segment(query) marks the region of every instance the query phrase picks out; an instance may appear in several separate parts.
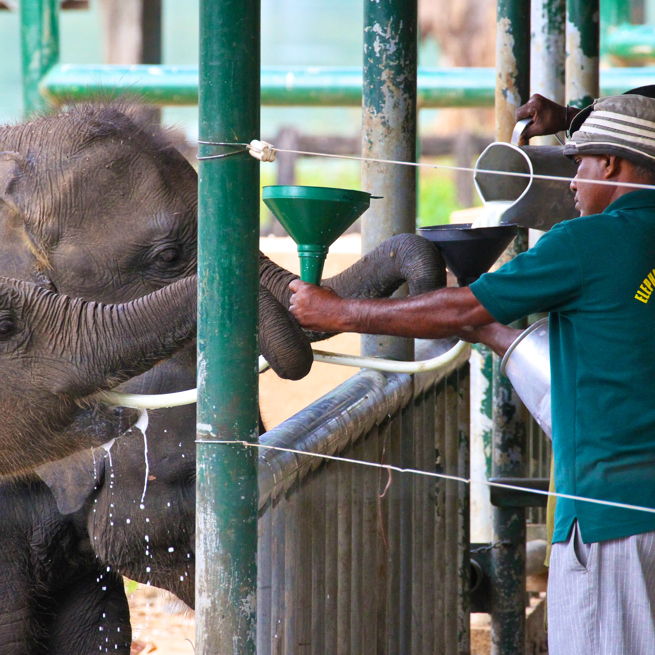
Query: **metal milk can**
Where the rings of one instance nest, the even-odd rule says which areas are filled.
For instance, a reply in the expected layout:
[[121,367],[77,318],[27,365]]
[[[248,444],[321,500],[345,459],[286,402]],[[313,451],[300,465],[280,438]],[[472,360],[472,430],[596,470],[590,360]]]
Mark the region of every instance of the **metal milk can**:
[[549,348],[549,328],[548,317],[536,322],[518,336],[508,349],[502,360],[500,369],[502,374],[508,377],[517,393],[544,432],[552,439],[551,398],[551,382]]

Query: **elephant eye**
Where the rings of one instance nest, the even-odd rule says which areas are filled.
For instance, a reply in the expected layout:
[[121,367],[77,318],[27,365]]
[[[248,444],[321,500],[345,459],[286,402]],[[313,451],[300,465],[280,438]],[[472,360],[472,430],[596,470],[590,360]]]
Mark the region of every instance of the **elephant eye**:
[[179,248],[173,247],[169,247],[162,250],[157,253],[157,261],[162,263],[169,264],[176,263],[180,258],[181,254]]
[[0,340],[4,340],[10,338],[16,331],[16,326],[14,321],[12,318],[4,317],[0,319]]

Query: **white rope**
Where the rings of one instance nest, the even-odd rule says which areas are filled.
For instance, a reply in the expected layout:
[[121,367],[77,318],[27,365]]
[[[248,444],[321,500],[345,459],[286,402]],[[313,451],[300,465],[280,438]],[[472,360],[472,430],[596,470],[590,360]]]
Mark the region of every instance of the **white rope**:
[[[364,157],[323,153],[276,148],[271,146],[273,151],[300,155],[342,159],[387,164],[392,164],[463,172],[480,173],[494,175],[518,177],[556,181],[570,183],[572,179],[568,177],[494,170],[436,164],[430,164],[422,162],[411,162]],[[639,189],[655,190],[655,185],[625,182],[618,182],[578,178],[577,182],[591,183],[609,186],[618,186]]]
[[233,441],[223,440],[212,440],[198,439],[196,444],[240,445],[246,447],[279,451],[305,456],[337,461],[391,471],[447,480],[469,484],[477,484],[490,487],[495,487],[547,496],[561,498],[630,510],[641,511],[655,514],[655,508],[651,508],[616,502],[596,499],[561,493],[529,488],[489,481],[431,472],[385,464],[364,461],[318,453],[314,453],[287,448],[238,440]]

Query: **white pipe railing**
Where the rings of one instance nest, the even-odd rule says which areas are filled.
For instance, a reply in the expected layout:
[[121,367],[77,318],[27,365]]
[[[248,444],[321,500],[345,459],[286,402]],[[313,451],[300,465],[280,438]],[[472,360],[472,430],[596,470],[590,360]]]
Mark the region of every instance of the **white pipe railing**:
[[[326,352],[318,350],[314,350],[314,361],[324,363],[370,369],[385,372],[412,374],[435,370],[449,365],[462,354],[465,349],[470,348],[470,344],[460,341],[456,345],[445,353],[431,359],[410,362]],[[195,403],[197,399],[197,388],[184,391],[164,394],[127,394],[110,391],[98,394],[99,399],[106,404],[141,409],[156,409],[172,407]],[[259,372],[263,372],[268,366],[268,362],[260,355],[259,360]]]

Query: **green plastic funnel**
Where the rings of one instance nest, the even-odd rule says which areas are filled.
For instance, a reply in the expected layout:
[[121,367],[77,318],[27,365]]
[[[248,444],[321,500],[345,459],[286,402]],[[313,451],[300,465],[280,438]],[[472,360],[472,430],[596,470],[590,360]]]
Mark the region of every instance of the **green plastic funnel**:
[[301,279],[312,284],[320,284],[325,259],[330,245],[368,209],[370,204],[371,194],[362,191],[324,187],[281,185],[263,187],[263,201],[297,244],[300,259]]

